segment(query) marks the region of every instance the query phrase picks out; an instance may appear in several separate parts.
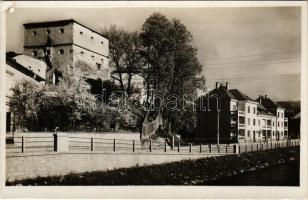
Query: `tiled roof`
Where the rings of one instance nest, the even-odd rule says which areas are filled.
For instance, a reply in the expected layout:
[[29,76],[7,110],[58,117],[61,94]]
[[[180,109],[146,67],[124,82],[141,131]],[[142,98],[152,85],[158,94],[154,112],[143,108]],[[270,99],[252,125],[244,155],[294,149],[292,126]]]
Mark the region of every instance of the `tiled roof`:
[[240,100],[245,100],[254,101],[253,99],[243,93],[236,89],[229,90],[230,94],[231,92],[232,94],[235,98],[235,99]]
[[271,116],[276,116],[274,115],[269,111],[263,106],[263,105],[259,104],[257,106],[257,114],[259,114]]

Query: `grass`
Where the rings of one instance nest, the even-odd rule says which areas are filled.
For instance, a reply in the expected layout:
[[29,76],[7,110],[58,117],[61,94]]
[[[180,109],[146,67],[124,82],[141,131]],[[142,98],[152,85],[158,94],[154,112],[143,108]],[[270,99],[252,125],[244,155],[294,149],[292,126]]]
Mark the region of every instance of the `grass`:
[[238,155],[233,155],[217,157],[213,157],[194,160],[189,160],[156,165],[129,168],[112,170],[113,171],[101,171],[89,172],[78,174],[70,174],[62,176],[44,177],[39,177],[35,179],[30,179],[5,183],[9,186],[14,185],[206,185],[207,182],[219,179],[225,177],[247,172],[252,170],[259,169],[285,162],[291,159],[299,159],[299,147],[290,147],[288,148],[277,149],[258,152],[245,153]]

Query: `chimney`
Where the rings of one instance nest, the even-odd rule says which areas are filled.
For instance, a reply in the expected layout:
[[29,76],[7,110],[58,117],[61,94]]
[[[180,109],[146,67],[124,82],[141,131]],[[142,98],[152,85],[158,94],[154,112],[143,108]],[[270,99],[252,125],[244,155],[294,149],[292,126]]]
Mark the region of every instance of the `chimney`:
[[265,99],[267,99],[267,95],[265,93],[264,98]]
[[226,82],[225,86],[227,90],[229,89],[228,86],[229,88],[229,84],[230,83]]
[[216,82],[216,89],[218,89],[219,82]]

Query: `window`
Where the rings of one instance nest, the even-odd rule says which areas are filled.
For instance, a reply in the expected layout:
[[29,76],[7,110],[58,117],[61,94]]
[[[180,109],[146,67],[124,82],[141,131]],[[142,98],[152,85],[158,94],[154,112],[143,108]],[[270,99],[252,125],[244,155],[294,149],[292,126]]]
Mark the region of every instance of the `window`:
[[253,113],[256,114],[256,108],[254,106],[253,111]]
[[64,49],[60,49],[59,52],[59,54],[64,54]]
[[82,51],[80,52],[83,57],[84,53],[84,52]]
[[90,56],[92,57],[93,60],[95,56],[94,55]]
[[51,31],[48,29],[46,31],[47,36],[48,35],[49,35]]
[[250,131],[248,129],[247,133],[247,137],[250,137]]
[[279,114],[281,113],[277,112],[278,118],[280,115]]
[[84,32],[80,31],[80,35],[83,35],[83,33]]
[[97,69],[100,70],[101,68],[101,64],[97,63]]
[[256,121],[257,120],[253,119],[253,125],[256,125]]
[[236,110],[237,109],[236,105],[233,105],[233,110]]
[[275,126],[275,122],[273,120],[273,128]]
[[47,55],[50,55],[51,51],[48,49],[46,52]]
[[34,30],[32,33],[33,36],[36,36],[37,34],[36,30],[35,32]]
[[248,113],[250,113],[250,106],[248,106]]
[[245,118],[241,116],[239,118],[239,124],[245,124]]
[[32,56],[37,56],[37,51],[33,51],[32,54]]
[[60,34],[63,34],[64,33],[64,29],[62,27],[59,31]]
[[281,117],[283,118],[284,116],[283,115],[285,114],[281,113]]
[[278,128],[279,126],[279,122],[277,122]]
[[72,54],[73,53],[73,49],[70,49],[70,53]]
[[40,72],[40,69],[38,69],[38,72]]
[[247,118],[248,122],[247,120],[249,126],[250,124],[250,118]]

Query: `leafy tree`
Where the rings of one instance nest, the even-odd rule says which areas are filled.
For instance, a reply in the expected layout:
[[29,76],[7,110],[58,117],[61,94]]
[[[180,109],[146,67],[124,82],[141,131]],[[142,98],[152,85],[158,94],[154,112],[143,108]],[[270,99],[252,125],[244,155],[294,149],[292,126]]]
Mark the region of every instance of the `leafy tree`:
[[[193,116],[195,116],[195,111],[191,110],[187,110],[182,107],[186,101],[183,95],[189,95],[196,99],[196,92],[191,88],[199,88],[203,86],[204,79],[200,75],[202,67],[197,58],[197,50],[191,46],[192,39],[192,35],[182,23],[177,19],[168,20],[165,16],[158,13],[154,13],[143,23],[141,35],[143,47],[142,54],[147,63],[147,70],[144,75],[148,93],[147,96],[147,101],[150,101],[150,90],[153,89],[154,96],[159,96],[164,99],[162,107],[159,111],[163,114],[164,129],[169,133],[173,132],[177,132],[178,125],[181,124],[183,117],[189,113]],[[175,109],[170,109],[170,102],[166,101],[171,99],[173,104],[180,106]],[[186,121],[188,126],[195,123],[195,117],[191,117],[192,122]],[[194,99],[190,101],[194,104]]]
[[139,53],[141,46],[141,42],[139,36],[137,32],[128,32],[123,29],[113,25],[108,29],[103,30],[103,34],[109,39],[109,51],[111,66],[115,69],[112,73],[112,78],[119,82],[122,91],[126,92],[129,97],[133,93],[132,82],[133,76],[140,73],[142,64],[142,58]]

